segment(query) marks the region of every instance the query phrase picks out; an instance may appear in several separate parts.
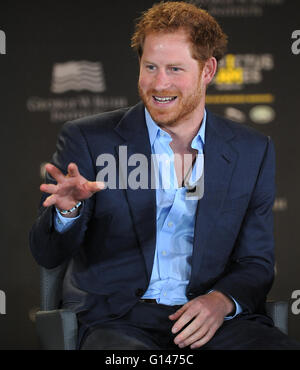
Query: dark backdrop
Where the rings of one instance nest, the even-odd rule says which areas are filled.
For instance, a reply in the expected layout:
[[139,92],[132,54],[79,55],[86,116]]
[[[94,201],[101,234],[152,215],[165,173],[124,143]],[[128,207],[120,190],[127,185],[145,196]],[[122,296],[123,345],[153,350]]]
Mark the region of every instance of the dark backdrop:
[[[36,5],[30,3],[14,5],[2,1],[0,7],[0,29],[6,34],[6,54],[0,54],[1,191],[0,290],[6,293],[6,314],[0,314],[0,349],[35,349],[39,347],[35,332],[33,317],[39,306],[39,271],[29,251],[28,233],[37,213],[40,194],[39,187],[42,180],[42,165],[50,159],[55,147],[56,137],[64,121],[85,115],[135,104],[138,100],[136,89],[138,73],[137,59],[129,46],[135,18],[155,2],[150,0],[103,0],[95,2],[62,2],[58,5],[44,2]],[[222,63],[214,83],[208,91],[207,106],[213,111],[238,121],[243,125],[249,125],[272,137],[275,143],[277,156],[277,198],[274,206],[277,272],[275,282],[269,298],[288,300],[290,305],[289,322],[290,337],[300,340],[300,318],[293,309],[292,293],[300,288],[298,261],[300,257],[300,244],[298,210],[300,197],[298,192],[300,181],[298,161],[300,153],[299,141],[300,79],[300,55],[292,53],[292,32],[300,28],[299,19],[300,3],[293,0],[264,0],[198,1],[193,2],[202,5],[218,18],[229,38],[228,55]],[[86,83],[92,74],[93,83]]]

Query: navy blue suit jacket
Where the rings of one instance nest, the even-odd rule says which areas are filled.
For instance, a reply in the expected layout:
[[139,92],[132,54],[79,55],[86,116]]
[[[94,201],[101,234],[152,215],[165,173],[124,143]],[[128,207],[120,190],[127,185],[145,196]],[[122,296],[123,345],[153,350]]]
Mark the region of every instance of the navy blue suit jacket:
[[[274,251],[272,208],[275,194],[274,176],[275,168],[274,148],[270,138],[242,125],[217,117],[208,111],[205,142],[204,195],[198,203],[196,214],[191,276],[186,295],[191,299],[212,289],[218,290],[235,298],[243,308],[244,315],[263,313],[266,296],[272,285],[274,268]],[[30,233],[31,250],[37,262],[47,268],[52,268],[71,258],[64,285],[64,307],[70,307],[82,315],[87,323],[103,322],[122,316],[132,308],[147,289],[150,280],[156,243],[156,202],[154,189],[136,189],[104,189],[85,202],[80,217],[69,230],[61,234],[56,231],[53,224],[54,209],[41,207],[39,216]],[[78,165],[80,173],[89,180],[94,181],[100,168],[96,164],[98,155],[105,153],[112,154],[119,164],[119,147],[126,145],[128,154],[143,153],[150,162],[151,150],[145,121],[143,104],[139,103],[134,107],[84,118],[65,124],[58,139],[56,152],[52,162],[65,173],[69,163],[74,162]]]

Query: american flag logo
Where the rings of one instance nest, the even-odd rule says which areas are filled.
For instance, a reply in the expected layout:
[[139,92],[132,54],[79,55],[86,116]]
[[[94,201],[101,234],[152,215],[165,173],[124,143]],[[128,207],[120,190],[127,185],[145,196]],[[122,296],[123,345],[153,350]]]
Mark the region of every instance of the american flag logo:
[[82,60],[84,61],[71,61],[64,63],[56,63],[53,68],[51,90],[54,93],[63,93],[72,90],[77,91],[88,90],[92,92],[104,92],[106,89],[104,74],[102,64],[99,62],[91,62]]

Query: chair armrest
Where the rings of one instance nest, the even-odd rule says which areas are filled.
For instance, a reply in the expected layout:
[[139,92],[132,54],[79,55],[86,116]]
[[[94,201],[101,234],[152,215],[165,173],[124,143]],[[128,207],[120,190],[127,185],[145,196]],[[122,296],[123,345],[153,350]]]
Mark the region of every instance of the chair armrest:
[[38,311],[36,314],[36,326],[38,335],[43,349],[52,350],[75,350],[77,341],[78,331],[78,326],[76,314],[72,311],[65,309],[56,309],[58,310],[44,311]]
[[288,334],[288,302],[282,301],[267,301],[266,304],[266,309],[268,316],[270,316],[273,320],[275,327],[276,327],[283,332],[283,333]]

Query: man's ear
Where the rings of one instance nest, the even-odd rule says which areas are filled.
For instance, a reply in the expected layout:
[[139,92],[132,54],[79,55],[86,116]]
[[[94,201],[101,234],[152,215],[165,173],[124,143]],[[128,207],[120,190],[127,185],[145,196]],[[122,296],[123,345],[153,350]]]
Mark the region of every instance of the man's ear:
[[205,85],[208,85],[212,80],[215,75],[217,68],[217,62],[216,58],[212,57],[205,62],[203,69],[202,75],[202,79]]

